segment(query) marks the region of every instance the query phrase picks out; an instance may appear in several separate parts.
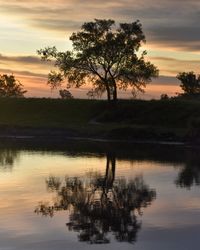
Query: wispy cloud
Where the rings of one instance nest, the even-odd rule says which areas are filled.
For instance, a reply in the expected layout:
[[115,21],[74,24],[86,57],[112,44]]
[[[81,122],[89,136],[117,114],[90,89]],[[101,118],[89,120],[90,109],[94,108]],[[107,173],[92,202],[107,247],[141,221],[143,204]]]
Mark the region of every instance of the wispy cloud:
[[[179,71],[188,71],[192,70],[198,73],[199,69],[200,61],[197,56],[200,51],[200,35],[199,31],[200,13],[200,4],[199,0],[105,0],[53,0],[49,1],[45,0],[10,0],[8,1],[0,0],[0,29],[2,32],[2,39],[0,42],[1,51],[0,58],[0,73],[13,73],[20,77],[25,83],[27,87],[31,86],[32,91],[35,88],[38,94],[40,87],[42,95],[48,87],[42,87],[46,82],[46,76],[51,68],[51,64],[41,62],[39,57],[36,56],[36,50],[48,46],[56,45],[59,49],[64,50],[69,48],[71,42],[67,42],[67,37],[74,31],[78,30],[83,22],[90,21],[96,18],[114,19],[118,22],[131,22],[140,19],[147,39],[147,47],[150,52],[150,60],[158,66],[162,76],[157,79],[147,88],[147,93],[153,85],[155,93],[164,92],[163,87],[168,93],[172,93],[174,88],[178,88],[179,82],[175,77]],[[172,55],[176,51],[180,51],[179,59]],[[184,59],[180,60],[182,55],[184,55]],[[195,57],[190,54],[195,54]]]
[[43,62],[39,57],[35,56],[11,56],[0,54],[0,68],[1,66],[0,73],[3,70],[7,72],[21,72],[21,74],[26,75],[39,76],[44,77],[45,75],[46,77],[48,72],[52,67],[52,62]]
[[167,57],[153,56],[149,59],[157,65],[159,65],[160,71],[163,74],[167,75],[176,76],[179,72],[186,71],[193,71],[198,74],[199,73],[200,65],[200,60],[189,60],[191,59],[186,60],[182,59],[182,60],[174,58],[168,57]]
[[27,77],[25,76],[36,78],[34,77],[38,78],[42,78],[46,80],[47,79],[47,75],[45,74],[35,73],[30,71],[26,71],[14,70],[4,68],[0,68],[0,74],[12,74],[16,76],[23,76]]
[[39,57],[33,56],[7,56],[0,54],[0,64],[3,61],[9,61],[21,63],[35,64],[39,65],[37,64],[41,63],[41,59]]
[[33,27],[49,30],[56,32],[60,31],[67,32],[78,29],[83,22],[96,18],[113,18],[119,21],[131,21],[139,18],[143,24],[149,42],[159,45],[179,48],[182,50],[200,50],[200,46],[198,42],[200,39],[199,29],[200,13],[200,4],[198,0],[161,0],[144,0],[139,2],[135,0],[109,0],[105,1],[89,0],[74,0],[62,0],[47,2],[49,1],[32,1],[28,5],[26,1],[11,0],[7,2],[0,0],[0,10],[7,15],[12,15],[26,20],[27,24]]

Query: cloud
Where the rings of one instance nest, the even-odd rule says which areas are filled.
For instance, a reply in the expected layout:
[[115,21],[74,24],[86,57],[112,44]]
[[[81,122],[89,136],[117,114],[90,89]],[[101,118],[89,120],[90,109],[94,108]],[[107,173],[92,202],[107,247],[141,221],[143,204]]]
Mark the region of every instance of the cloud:
[[21,63],[32,64],[37,64],[41,63],[41,59],[39,57],[33,56],[7,56],[0,54],[0,64],[2,60],[3,61],[9,61]]
[[[200,49],[200,44],[199,42],[200,38],[199,27],[195,24],[196,25],[186,26],[174,26],[176,27],[161,25],[163,26],[155,27],[155,26],[151,28],[148,32],[149,33],[149,37],[151,37],[151,43],[158,43],[164,47],[165,46],[173,47],[177,49],[182,50],[199,51]],[[200,18],[199,21],[197,22],[200,22]]]
[[68,31],[72,32],[80,28],[82,24],[82,22],[77,21],[57,19],[58,20],[48,19],[39,19],[31,21],[31,24],[32,26],[48,30],[56,31],[57,32],[59,31],[64,32],[62,31],[68,32]]
[[186,60],[182,59],[182,60],[174,58],[166,57],[153,56],[148,58],[156,65],[159,65],[160,72],[163,74],[168,75],[175,76],[180,72],[187,71],[185,72],[194,71],[197,75],[199,72],[200,60],[192,60],[188,59]]
[[78,0],[70,1],[65,0],[51,1],[51,5],[46,1],[40,1],[36,0],[27,5],[27,1],[22,1],[12,0],[7,2],[0,0],[0,10],[7,15],[13,15],[26,20],[29,25],[35,27],[39,27],[45,30],[51,30],[55,32],[60,31],[65,31],[77,30],[84,21],[92,20],[94,18],[113,18],[120,22],[140,19],[143,24],[145,32],[148,36],[148,41],[159,43],[172,47],[179,47],[184,50],[187,49],[199,50],[199,45],[195,42],[198,42],[200,38],[199,32],[198,32],[200,17],[200,3],[196,0],[162,0],[162,2],[157,0],[144,0],[140,2],[133,0],[110,0],[106,1],[88,0]]
[[[2,46],[6,52],[2,51],[2,53],[10,53],[13,47],[18,47],[18,52],[34,54],[35,50],[49,45],[61,46],[61,50],[68,49],[71,44],[66,42],[66,36],[79,29],[83,22],[91,21],[95,18],[115,19],[118,22],[131,22],[140,19],[147,39],[147,45],[154,56],[150,57],[150,61],[159,67],[162,76],[152,82],[158,87],[168,86],[168,91],[171,87],[178,86],[178,82],[175,77],[167,77],[162,75],[169,75],[176,76],[178,72],[185,71],[193,71],[198,72],[200,60],[193,60],[185,56],[189,56],[196,59],[187,52],[193,52],[200,51],[200,35],[199,31],[200,13],[200,4],[199,0],[144,0],[140,1],[132,0],[83,0],[53,0],[49,1],[45,0],[34,0],[30,1],[26,0],[10,0],[8,1],[0,0],[0,8],[2,24],[3,38]],[[35,56],[8,56],[0,53],[0,63],[2,70],[31,77],[33,82],[35,77],[41,77],[45,79],[50,69],[51,64],[46,64]],[[185,60],[179,60],[170,55],[166,57],[166,50],[171,51],[180,50],[179,59],[184,54]],[[27,49],[30,44],[30,49],[27,53]],[[9,44],[4,46],[7,40]],[[5,30],[9,28],[9,31]]]
[[39,77],[47,77],[48,72],[52,69],[53,65],[53,62],[43,62],[39,57],[30,55],[31,56],[9,56],[1,54],[0,55],[0,65],[1,67],[0,72],[13,73],[15,74],[17,71],[17,74],[24,75]]
[[47,75],[45,74],[36,73],[29,71],[25,71],[15,70],[0,68],[0,74],[13,74],[17,76],[23,76],[28,77],[30,76],[36,78],[34,77],[40,78],[47,79]]
[[158,57],[154,56],[153,58],[153,56],[149,58],[152,60],[158,60],[167,62],[178,63],[191,64],[191,63],[200,65],[200,59],[198,60],[182,60],[174,58],[168,57],[162,57],[156,56]]
[[162,76],[161,74],[161,76],[155,79],[153,79],[153,85],[157,85],[170,86],[179,86],[180,84],[178,80],[179,79],[174,78],[176,77],[168,76]]

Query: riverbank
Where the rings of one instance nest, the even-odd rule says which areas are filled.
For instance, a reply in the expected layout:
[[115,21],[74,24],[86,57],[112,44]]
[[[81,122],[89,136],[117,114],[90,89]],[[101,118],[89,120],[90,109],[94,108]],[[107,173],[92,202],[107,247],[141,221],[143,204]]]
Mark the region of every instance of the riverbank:
[[114,105],[109,105],[107,101],[85,100],[76,99],[74,100],[49,99],[41,98],[24,98],[22,99],[0,99],[0,137],[40,137],[47,138],[49,137],[62,139],[69,138],[76,138],[102,140],[140,141],[159,141],[189,143],[200,143],[200,102],[188,100],[154,100],[150,101],[134,100],[123,100]]

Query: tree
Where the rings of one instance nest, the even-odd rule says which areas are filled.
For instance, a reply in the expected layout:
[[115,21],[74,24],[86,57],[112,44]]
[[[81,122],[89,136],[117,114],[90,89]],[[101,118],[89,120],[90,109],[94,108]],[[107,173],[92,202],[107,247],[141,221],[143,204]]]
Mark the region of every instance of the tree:
[[110,243],[109,234],[114,235],[115,239],[120,242],[125,242],[134,243],[137,238],[137,233],[141,226],[141,224],[138,220],[137,215],[142,215],[143,209],[151,204],[151,203],[156,197],[156,192],[148,187],[141,176],[137,176],[133,179],[127,180],[124,178],[115,178],[116,164],[116,157],[112,154],[107,154],[106,169],[104,176],[103,174],[96,172],[89,172],[85,177],[66,177],[64,183],[60,178],[53,176],[46,180],[48,190],[53,192],[56,194],[56,198],[52,205],[43,201],[36,207],[35,212],[43,215],[53,217],[55,213],[64,210],[69,210],[69,222],[66,224],[69,230],[78,232],[78,239],[83,242],[88,242],[92,244]]
[[23,89],[23,86],[18,80],[17,81],[13,75],[9,75],[3,74],[5,75],[0,75],[0,97],[24,97],[24,95],[27,91]]
[[61,85],[66,77],[68,81],[68,87],[74,86],[78,88],[87,83],[92,83],[93,89],[97,89],[102,92],[107,92],[107,99],[117,101],[117,89],[125,90],[129,87],[142,91],[148,82],[150,82],[152,77],[158,77],[158,69],[148,61],[145,60],[146,51],[139,53],[140,46],[145,42],[145,37],[143,32],[141,23],[138,21],[131,23],[120,23],[118,28],[116,28],[114,20],[105,20],[95,19],[95,22],[87,22],[83,24],[80,31],[72,34],[70,38],[73,49],[70,51],[62,52],[58,52],[56,47],[48,47],[44,49],[38,50],[38,54],[41,56],[42,60],[54,60],[55,64],[59,72],[51,71],[49,75],[48,82],[52,88],[54,88]]
[[102,91],[100,89],[96,88],[94,89],[92,89],[87,92],[87,94],[88,98],[93,99],[97,98],[101,98],[102,94]]
[[6,148],[2,148],[4,149],[0,149],[0,169],[7,170],[12,170],[13,167],[15,162],[16,161],[18,160],[20,156],[19,151],[17,151],[14,149]]
[[200,169],[199,165],[200,159],[199,150],[197,149],[198,150],[193,150],[188,154],[187,155],[185,163],[181,168],[177,178],[176,177],[175,184],[178,186],[182,188],[186,188],[189,189],[194,186],[199,186],[200,184]]
[[169,100],[169,96],[166,94],[161,94],[160,99],[163,100]]
[[59,93],[62,99],[73,99],[74,98],[70,91],[66,89],[63,89],[59,90]]
[[200,94],[200,77],[199,75],[195,75],[194,72],[182,72],[177,75],[177,80],[178,78],[181,82],[180,86],[186,95],[191,95]]

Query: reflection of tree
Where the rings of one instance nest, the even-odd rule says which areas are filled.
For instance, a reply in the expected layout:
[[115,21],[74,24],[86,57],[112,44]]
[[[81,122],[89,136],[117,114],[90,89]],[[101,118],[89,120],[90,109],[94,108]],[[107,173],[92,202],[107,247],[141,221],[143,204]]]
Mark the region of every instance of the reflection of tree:
[[193,153],[190,153],[184,166],[180,172],[175,182],[178,186],[183,187],[189,188],[193,186],[194,185],[200,185],[200,158],[199,153],[194,151]]
[[194,185],[199,185],[200,183],[200,166],[197,166],[195,165],[191,167],[192,166],[185,165],[185,166],[181,172],[179,174],[177,179],[176,180],[176,184],[181,187],[184,187],[189,188],[193,186]]
[[68,229],[79,233],[78,237],[80,241],[83,241],[93,243],[109,243],[108,233],[112,232],[117,241],[135,242],[137,234],[137,232],[141,226],[137,219],[137,214],[141,215],[142,213],[141,208],[148,206],[155,197],[155,191],[149,189],[149,188],[144,182],[141,176],[136,177],[132,180],[127,181],[127,180],[123,178],[115,179],[115,157],[108,155],[105,176],[100,175],[102,174],[92,172],[87,174],[85,178],[70,178],[66,177],[64,185],[62,185],[58,178],[50,177],[47,181],[47,187],[56,193],[56,200],[52,206],[42,203],[36,208],[36,212],[45,215],[53,216],[56,211],[65,210],[69,210],[70,212],[69,223],[67,223]]
[[19,155],[17,151],[16,150],[8,149],[0,149],[0,168],[7,169],[11,169],[14,163],[17,159]]

